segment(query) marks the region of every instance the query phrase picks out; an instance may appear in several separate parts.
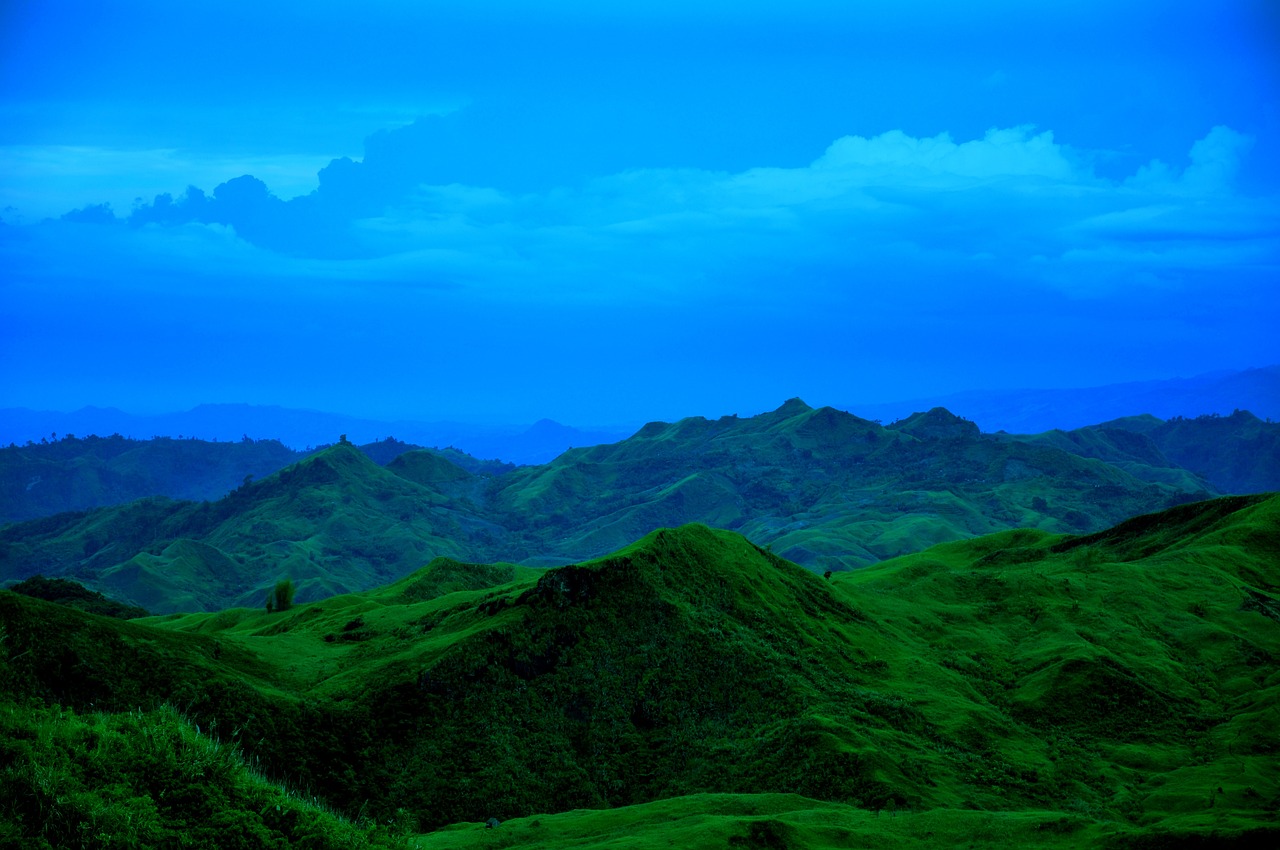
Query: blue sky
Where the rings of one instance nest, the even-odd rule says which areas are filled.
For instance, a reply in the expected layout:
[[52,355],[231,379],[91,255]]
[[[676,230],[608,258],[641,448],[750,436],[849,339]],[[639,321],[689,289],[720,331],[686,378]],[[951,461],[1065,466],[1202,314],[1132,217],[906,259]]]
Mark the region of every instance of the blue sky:
[[706,3],[123,3],[47,2],[0,3],[0,322],[0,405],[70,410],[90,403],[144,412],[233,400],[391,417],[606,423],[766,410],[791,396],[840,405],[980,388],[1082,386],[1277,363],[1280,274],[1280,17],[1274,3]]

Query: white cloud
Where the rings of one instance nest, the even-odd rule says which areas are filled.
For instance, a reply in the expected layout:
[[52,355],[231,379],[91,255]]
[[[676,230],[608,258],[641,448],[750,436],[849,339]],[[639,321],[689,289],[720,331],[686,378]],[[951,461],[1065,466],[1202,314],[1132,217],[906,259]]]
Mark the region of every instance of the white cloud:
[[1031,125],[1005,129],[991,128],[982,139],[956,144],[946,132],[931,138],[914,138],[896,130],[869,139],[858,136],[846,136],[834,142],[812,166],[814,170],[840,172],[864,182],[891,180],[896,182],[937,184],[938,178],[962,178],[982,180],[1016,177],[1042,177],[1054,180],[1080,179],[1063,147],[1055,143],[1051,131],[1033,135]]
[[1124,184],[1133,189],[1176,195],[1205,196],[1221,195],[1232,191],[1241,161],[1253,145],[1253,138],[1224,126],[1214,126],[1206,136],[1193,144],[1189,153],[1190,164],[1180,172],[1160,160],[1153,160],[1142,168]]

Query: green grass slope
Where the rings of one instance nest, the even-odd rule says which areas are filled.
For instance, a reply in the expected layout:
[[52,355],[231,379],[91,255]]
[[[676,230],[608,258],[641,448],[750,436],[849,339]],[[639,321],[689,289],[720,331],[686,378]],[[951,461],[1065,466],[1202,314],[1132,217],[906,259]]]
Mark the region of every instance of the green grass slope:
[[[425,831],[423,846],[845,846],[857,842],[931,846],[982,845],[1249,846],[1276,840],[1280,797],[1280,496],[1223,498],[1141,517],[1084,538],[1023,529],[950,544],[825,580],[736,536],[697,525],[656,531],[603,559],[544,571],[441,560],[381,590],[345,595],[271,614],[248,608],[120,622],[0,592],[0,694],[16,707],[60,705],[81,717],[177,706],[210,737],[236,749],[262,773],[342,812]],[[495,831],[479,827],[490,816],[506,822]]]
[[80,848],[131,850],[150,847],[275,848],[298,846],[321,848],[409,847],[408,841],[370,823],[353,824],[313,799],[305,799],[258,775],[233,748],[204,735],[169,705],[152,711],[81,714],[57,707],[3,705],[0,714],[0,844],[31,849]]

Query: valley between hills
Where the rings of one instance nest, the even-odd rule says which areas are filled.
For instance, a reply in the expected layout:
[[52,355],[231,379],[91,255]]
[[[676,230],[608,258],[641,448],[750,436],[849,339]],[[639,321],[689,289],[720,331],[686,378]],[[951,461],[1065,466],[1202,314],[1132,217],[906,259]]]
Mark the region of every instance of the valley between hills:
[[[886,426],[795,400],[759,417],[653,423],[619,443],[571,450],[548,464],[517,468],[404,444],[334,445],[296,459],[267,442],[77,440],[2,450],[6,511],[34,511],[11,485],[36,468],[84,506],[0,527],[0,577],[23,592],[0,592],[0,841],[28,847],[748,847],[1274,847],[1280,832],[1280,506],[1276,425],[1245,414],[1162,421],[1149,416],[1036,435],[986,434],[940,408]],[[158,490],[114,505],[106,483],[155,478],[161,455],[192,501]],[[68,605],[31,597],[23,587],[63,588]],[[262,603],[286,579],[297,595],[268,611]]]

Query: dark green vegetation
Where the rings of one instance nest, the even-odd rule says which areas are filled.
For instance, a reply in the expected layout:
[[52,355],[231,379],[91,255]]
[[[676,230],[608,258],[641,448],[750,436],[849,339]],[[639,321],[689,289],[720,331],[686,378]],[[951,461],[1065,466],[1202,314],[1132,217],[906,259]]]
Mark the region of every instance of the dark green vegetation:
[[751,418],[685,419],[673,424],[651,423],[622,443],[569,451],[546,466],[522,468],[492,483],[491,505],[512,526],[531,529],[541,544],[529,552],[575,558],[594,556],[625,544],[657,526],[695,521],[735,530],[780,554],[814,570],[844,569],[915,551],[935,543],[1019,526],[1073,532],[1097,530],[1140,512],[1212,494],[1206,485],[1190,476],[1178,481],[1150,482],[1106,463],[1053,447],[1027,445],[980,434],[976,426],[939,408],[884,427],[831,408],[812,409],[795,398],[771,413]]
[[9,589],[20,594],[76,608],[80,610],[104,616],[126,619],[149,616],[151,612],[136,606],[128,606],[108,598],[102,594],[88,589],[78,583],[64,579],[48,579],[38,575],[13,585]]
[[1141,512],[1215,494],[1210,484],[1155,452],[1144,458],[1131,451],[1091,456],[1072,440],[1032,442],[978,433],[976,426],[938,409],[884,427],[829,408],[813,409],[794,399],[774,412],[751,418],[688,419],[672,424],[652,423],[621,443],[568,451],[551,463],[498,474],[486,467],[463,468],[441,452],[399,451],[403,444],[387,444],[390,461],[382,468],[349,445],[336,445],[260,480],[244,484],[217,502],[199,504],[151,499],[79,514],[65,514],[0,528],[0,581],[40,574],[68,577],[153,611],[214,610],[234,605],[257,607],[282,577],[296,581],[300,602],[377,586],[400,577],[435,557],[546,566],[600,556],[660,527],[696,522],[734,530],[813,571],[841,570],[918,550],[932,544],[1023,526],[1054,532],[1092,532]]
[[132,850],[151,847],[283,848],[291,846],[326,848],[403,847],[406,842],[371,824],[353,824],[319,802],[290,793],[250,769],[235,748],[203,734],[167,705],[147,712],[79,713],[54,706],[8,704],[0,707],[0,839],[3,846],[29,848],[83,848]]
[[1209,415],[1192,418],[1176,418],[1161,422],[1151,417],[1131,417],[1095,426],[1100,430],[1127,430],[1148,437],[1169,460],[1199,475],[1223,493],[1253,493],[1280,490],[1280,423],[1261,420],[1248,412],[1238,410],[1228,416]]
[[[25,835],[48,834],[74,819],[70,793],[29,804],[31,782],[92,774],[93,731],[131,739],[148,734],[126,718],[136,710],[165,729],[171,746],[113,743],[110,752],[135,749],[154,761],[212,745],[236,751],[261,774],[346,815],[421,830],[460,824],[421,838],[426,846],[627,846],[832,847],[861,843],[912,846],[1270,846],[1279,836],[1280,772],[1280,496],[1252,496],[1185,505],[1082,537],[1021,529],[952,543],[825,580],[730,533],[696,526],[660,530],[603,559],[539,572],[512,565],[473,566],[441,559],[390,586],[266,614],[261,607],[124,622],[0,592],[0,686],[22,755],[6,773],[0,811]],[[219,788],[217,768],[206,795],[245,831],[272,811]],[[118,805],[141,810],[139,777],[98,793],[101,821],[122,830]],[[155,800],[157,829],[181,830],[196,809]],[[198,736],[162,708],[167,702],[200,728]],[[248,782],[237,761],[227,763],[234,789]],[[505,822],[497,831],[478,826],[490,816]]]
[[0,523],[38,518],[66,511],[80,511],[160,495],[178,499],[216,500],[244,482],[246,476],[262,477],[298,460],[301,455],[272,440],[221,443],[160,437],[142,442],[118,436],[77,438],[68,434],[58,441],[0,448]]
[[1201,479],[1219,492],[1243,494],[1280,490],[1280,424],[1261,420],[1246,411],[1237,411],[1229,416],[1208,415],[1189,419],[1180,417],[1164,421],[1149,415],[1129,417],[1070,431],[1056,430],[1034,435],[998,435],[1004,439],[1058,448],[1087,457],[1102,460],[1145,480],[1166,482],[1189,487]]
[[[66,434],[60,439],[0,449],[0,524],[120,504],[147,497],[162,496],[177,500],[217,500],[251,479],[265,477],[313,453],[294,451],[275,440],[245,440],[227,442],[161,437],[143,441],[116,436],[79,438]],[[389,438],[359,447],[374,462],[384,466],[405,451],[427,451],[478,474],[501,474],[515,467],[494,461],[480,461],[455,449],[428,449]]]

